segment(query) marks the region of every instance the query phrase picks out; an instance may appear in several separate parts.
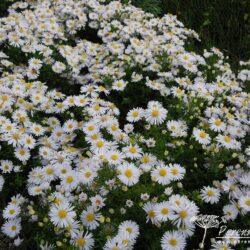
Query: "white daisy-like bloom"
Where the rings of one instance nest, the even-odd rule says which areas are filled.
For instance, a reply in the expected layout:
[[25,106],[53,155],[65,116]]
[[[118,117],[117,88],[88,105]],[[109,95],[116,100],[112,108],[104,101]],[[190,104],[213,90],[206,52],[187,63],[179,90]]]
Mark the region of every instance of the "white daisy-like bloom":
[[81,169],[78,173],[78,179],[80,183],[86,184],[88,185],[92,183],[97,176],[98,176],[97,171],[95,168],[83,168],[85,169]]
[[186,225],[190,225],[191,221],[191,217],[192,219],[198,212],[198,208],[195,204],[194,202],[188,200],[188,199],[180,197],[174,200],[169,200],[172,205],[173,216],[172,214],[170,217],[170,218],[173,222],[179,228]]
[[186,246],[186,242],[184,237],[183,234],[177,231],[168,231],[170,232],[165,232],[161,240],[161,246],[163,250],[184,250],[185,246]]
[[52,70],[57,73],[62,73],[66,68],[65,64],[61,63],[63,62],[58,61],[56,62],[52,65]]
[[168,164],[169,170],[170,168],[170,173],[172,174],[171,178],[173,179],[171,180],[179,180],[183,179],[184,176],[186,172],[185,168],[182,167],[178,164],[170,164],[172,163]]
[[151,178],[155,181],[162,185],[167,185],[171,182],[172,178],[172,174],[169,167],[164,165],[165,164],[159,164],[161,165],[157,166],[151,170]]
[[2,170],[2,173],[9,173],[13,170],[14,166],[12,162],[12,161],[7,160],[3,160],[1,161],[0,162],[0,170]]
[[123,160],[124,159],[124,155],[120,152],[117,150],[112,150],[114,151],[109,151],[107,154],[106,158],[109,163],[111,164],[115,164],[119,165]]
[[170,132],[171,132],[171,136],[176,137],[186,137],[187,135],[187,126],[185,122],[180,120],[176,121],[172,120],[167,122],[167,127]]
[[47,166],[43,169],[44,175],[44,180],[49,181],[49,182],[55,179],[56,177],[55,172],[56,174],[54,167],[55,166],[49,166],[51,165]]
[[134,125],[132,124],[128,124],[124,125],[124,132],[128,134],[133,132],[134,130]]
[[165,202],[158,203],[155,207],[156,219],[160,221],[165,222],[170,219],[172,213],[171,204],[167,201],[163,201]]
[[30,187],[29,185],[28,192],[31,196],[37,196],[42,194],[43,193],[43,189],[42,189],[41,185],[31,185]]
[[130,145],[128,146],[123,148],[123,152],[125,155],[127,157],[131,159],[136,159],[140,158],[142,153],[142,149],[137,145]]
[[36,58],[33,58],[29,59],[29,67],[32,69],[39,70],[42,66],[42,61]]
[[50,219],[54,225],[61,228],[66,227],[73,223],[75,219],[76,215],[76,214],[73,207],[67,202],[61,202],[60,204],[56,204],[51,206],[49,213]]
[[108,142],[103,139],[100,139],[93,141],[91,146],[91,150],[95,151],[93,152],[98,152],[104,150],[102,151],[107,151],[109,147],[108,146]]
[[33,123],[30,128],[31,132],[36,136],[41,136],[44,132],[45,131],[43,127],[41,125]]
[[61,165],[54,167],[55,172],[57,176],[58,176],[62,179],[65,175],[71,171],[72,171],[72,169],[70,165],[66,164],[61,164]]
[[78,128],[78,124],[76,120],[70,119],[71,120],[67,120],[64,124],[63,127],[64,131],[68,133],[72,132]]
[[80,250],[89,250],[93,248],[94,244],[93,234],[88,232],[79,231],[75,237],[71,240],[71,243]]
[[153,166],[157,163],[156,157],[154,155],[147,153],[145,153],[145,155],[144,153],[140,159],[140,168],[143,169],[144,172],[146,172],[150,171]]
[[221,132],[225,131],[226,127],[226,124],[219,118],[212,117],[209,121],[210,127],[213,131],[220,132]]
[[143,209],[146,213],[147,214],[146,221],[147,222],[151,221],[154,224],[158,221],[156,215],[156,204],[151,202],[148,202],[144,204]]
[[88,208],[81,213],[81,220],[84,226],[85,226],[89,229],[92,230],[96,229],[99,225],[99,221],[101,217],[101,214],[97,213],[94,208],[89,206]]
[[246,186],[250,186],[250,173],[249,172],[244,174],[240,177],[240,179],[239,180],[241,184]]
[[126,221],[124,221],[119,225],[118,230],[118,234],[123,234],[128,233],[130,235],[130,239],[134,239],[138,237],[139,235],[139,226],[134,221],[128,220]]
[[124,45],[123,43],[113,42],[112,42],[108,44],[108,47],[113,54],[119,54],[119,55],[123,53],[124,51],[125,46]]
[[236,205],[232,204],[231,204],[224,206],[223,209],[224,216],[226,220],[232,220],[232,221],[236,219],[239,213],[239,211]]
[[136,184],[137,183],[138,183],[140,175],[140,171],[134,164],[130,163],[125,163],[119,166],[118,167],[118,173],[119,171],[118,177],[122,183],[123,183],[128,186],[131,186]]
[[239,202],[239,206],[244,210],[248,212],[250,211],[250,195],[249,193],[246,195],[244,195],[240,197]]
[[128,83],[123,80],[118,80],[114,82],[112,86],[112,89],[120,91],[124,90],[127,84]]
[[143,76],[140,74],[135,73],[137,72],[133,72],[131,76],[132,80],[131,78],[132,82],[138,82],[143,79]]
[[133,249],[134,247],[135,242],[136,244],[136,239],[132,237],[132,235],[127,232],[122,232],[124,233],[118,233],[115,238],[118,242],[122,242],[124,248],[127,249]]
[[3,218],[8,219],[13,219],[17,217],[20,213],[21,211],[20,206],[16,204],[12,204],[10,203],[3,211]]
[[99,132],[99,128],[98,125],[91,121],[92,122],[89,122],[85,123],[83,127],[82,128],[83,132],[87,134],[87,135],[91,135]]
[[181,226],[183,227],[178,228],[178,231],[182,233],[185,238],[193,236],[195,232],[196,225],[192,223],[190,224],[185,224]]
[[236,230],[228,229],[230,230],[227,230],[223,237],[225,237],[225,241],[229,243],[234,246],[240,243],[240,235],[238,231]]
[[14,153],[16,158],[21,161],[23,162],[27,161],[30,158],[31,154],[30,156],[30,151],[27,149],[23,147],[19,147],[15,149],[15,153]]
[[228,126],[228,131],[231,136],[235,138],[244,138],[246,136],[246,132],[243,128],[235,126]]
[[108,239],[103,248],[103,250],[126,250],[127,248],[127,247],[123,245],[125,244],[123,244],[121,239],[117,237],[116,237],[112,239]]
[[160,105],[147,105],[149,106],[145,111],[144,118],[145,116],[146,121],[150,124],[154,125],[158,124],[162,124],[166,118],[167,114],[167,110]]
[[217,142],[223,147],[227,148],[228,149],[240,149],[241,147],[241,146],[240,142],[239,142],[232,138],[228,135],[218,135],[216,138]]
[[95,196],[90,198],[90,202],[91,201],[93,207],[96,208],[101,208],[105,206],[105,202],[104,202],[106,198],[101,197],[103,196],[97,195]]
[[212,203],[210,204],[218,203],[218,202],[220,198],[220,190],[216,188],[211,187],[207,186],[209,187],[203,187],[201,191],[201,196],[203,201],[207,203]]
[[70,171],[64,175],[63,176],[61,181],[61,185],[64,189],[68,191],[72,190],[76,188],[79,182],[79,181],[76,171],[72,171],[74,170]]
[[[4,200],[2,228],[3,233],[12,238],[14,245],[19,246],[20,217],[27,216],[20,212],[22,206],[37,207],[38,200],[40,208],[29,220],[24,219],[22,223],[37,222],[47,214],[52,226],[56,227],[55,234],[50,236],[50,241],[63,234],[69,239],[62,243],[65,247],[87,250],[94,248],[93,234],[81,230],[85,227],[90,230],[97,230],[98,225],[103,221],[102,210],[110,212],[110,224],[106,212],[107,232],[115,229],[117,212],[124,217],[130,210],[137,217],[138,199],[146,221],[160,227],[167,222],[178,228],[177,232],[166,232],[161,240],[162,249],[185,249],[185,238],[193,235],[194,227],[190,222],[192,217],[198,214],[198,207],[184,196],[173,194],[177,186],[182,194],[182,183],[170,183],[184,179],[186,169],[174,161],[183,164],[175,147],[180,146],[184,152],[199,142],[205,152],[194,150],[190,156],[196,163],[202,162],[207,166],[225,149],[239,150],[230,154],[228,159],[221,159],[224,166],[231,156],[235,165],[227,167],[224,180],[214,181],[214,187],[200,187],[203,201],[223,206],[224,219],[233,220],[249,211],[249,172],[246,166],[250,166],[250,148],[243,152],[247,142],[245,138],[249,129],[248,112],[248,95],[242,87],[250,77],[250,70],[244,69],[236,75],[219,50],[214,48],[200,55],[186,51],[185,44],[190,38],[199,38],[195,32],[187,29],[172,14],[157,18],[131,5],[124,5],[119,1],[91,0],[57,1],[48,0],[16,3],[10,7],[8,17],[0,18],[0,42],[3,49],[15,46],[15,50],[26,54],[28,62],[21,64],[0,51],[0,107],[0,133],[1,145],[8,144],[7,151],[17,159],[1,161],[0,173],[7,176],[4,191],[19,171],[23,171],[20,181],[27,185],[27,197],[13,196],[10,202]],[[117,234],[103,246],[101,240],[96,247],[106,250],[131,250],[139,233],[138,225],[132,221],[125,221],[119,225]],[[112,95],[117,91],[124,92],[126,85],[130,86],[128,96],[132,92],[136,104],[145,97],[140,106],[133,106],[124,117],[124,112],[129,108]],[[121,207],[112,206],[113,196],[129,190],[126,195],[133,195],[137,188],[141,190],[140,184],[143,190],[137,197],[126,197]],[[88,28],[96,30],[99,39],[78,39],[77,33]],[[203,68],[214,69],[218,69],[212,82],[208,83]],[[226,193],[231,203],[225,206],[219,202],[220,191]],[[162,103],[148,99],[151,92],[161,96]],[[165,142],[170,151],[161,156],[161,142]],[[47,243],[46,239],[41,249],[45,250],[57,248]],[[212,248],[228,250],[228,246],[218,244]],[[190,187],[185,193],[187,197],[192,185],[193,170],[190,174]],[[50,73],[58,79],[50,84]],[[0,174],[0,191],[5,181]],[[0,146],[4,158],[9,156]],[[20,183],[13,192],[25,186]],[[214,62],[203,58],[216,57]],[[142,241],[142,248],[151,248]],[[21,162],[22,168],[15,164],[16,160]],[[146,234],[150,234],[153,229],[148,227]],[[169,197],[169,201],[163,201],[165,194]],[[229,232],[228,236],[234,236],[236,232]],[[82,217],[74,211],[73,204]],[[191,141],[186,137],[192,132]],[[134,125],[125,123],[125,118]],[[142,172],[146,177],[140,180]],[[141,92],[141,87],[148,89]],[[155,186],[154,194],[150,191]]]
[[24,148],[33,149],[35,147],[36,143],[35,139],[30,135],[25,135],[21,140],[21,144],[22,144]]
[[199,142],[201,144],[208,145],[211,141],[211,139],[208,133],[207,133],[203,130],[202,130],[195,128],[194,127],[193,133],[195,140]]
[[223,180],[221,183],[221,188],[224,192],[229,193],[229,198],[237,198],[237,199],[242,195],[242,191],[240,190],[239,186],[235,181],[227,179],[228,180]]
[[19,218],[15,219],[12,219],[8,220],[3,224],[1,230],[2,228],[2,232],[6,235],[11,238],[14,238],[20,233],[21,229],[21,219]]
[[230,243],[228,242],[221,241],[219,242],[220,241],[213,243],[211,249],[212,250],[219,250],[223,249],[224,250],[234,250],[234,249],[230,247]]
[[71,237],[72,238],[76,237],[76,236],[79,232],[80,225],[80,221],[76,220],[74,220],[70,225],[66,227],[66,230],[70,233]]

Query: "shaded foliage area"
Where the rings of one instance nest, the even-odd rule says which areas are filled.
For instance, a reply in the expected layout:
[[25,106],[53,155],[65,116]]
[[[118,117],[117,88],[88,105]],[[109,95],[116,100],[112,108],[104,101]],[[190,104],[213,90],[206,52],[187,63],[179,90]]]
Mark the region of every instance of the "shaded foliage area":
[[[199,45],[200,49],[216,46],[224,52],[230,59],[230,63],[236,66],[236,61],[243,60],[248,60],[250,56],[250,1],[246,0],[188,0],[190,1],[182,0],[132,0],[132,3],[137,6],[156,15],[161,16],[164,14],[169,13],[177,15],[179,20],[180,20],[184,23],[186,27],[194,29],[199,34],[202,41]],[[125,3],[127,0],[123,0]]]
[[[184,23],[186,27],[193,29],[201,36],[201,43],[198,45],[194,45],[199,49],[208,48],[214,46],[222,50],[230,59],[230,63],[234,66],[236,66],[238,60],[248,60],[250,56],[250,1],[246,0],[188,0],[190,1],[182,0],[131,0],[132,4],[143,9],[144,10],[152,13],[157,16],[161,16],[167,13],[175,14]],[[7,15],[7,8],[15,0],[2,0],[0,3],[0,17]],[[123,3],[128,3],[130,0],[122,0]]]

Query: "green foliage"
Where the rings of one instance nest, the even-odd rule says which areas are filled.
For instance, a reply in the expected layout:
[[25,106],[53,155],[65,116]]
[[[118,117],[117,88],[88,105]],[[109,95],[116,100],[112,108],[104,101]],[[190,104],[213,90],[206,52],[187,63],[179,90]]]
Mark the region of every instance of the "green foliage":
[[[182,0],[132,0],[132,3],[138,7],[142,8],[144,10],[160,16],[167,13],[175,14],[188,28],[192,28],[200,35],[201,43],[194,45],[200,49],[206,48],[214,46],[222,50],[230,59],[230,63],[236,66],[236,61],[249,59],[250,55],[250,1],[246,0],[188,0],[190,1]],[[127,0],[123,0],[125,3]]]
[[[236,62],[240,60],[247,60],[250,56],[250,1],[246,0],[188,0],[190,1],[182,0],[132,0],[131,3],[140,8],[157,16],[161,16],[167,13],[175,14],[188,28],[192,28],[200,35],[201,43],[193,45],[198,49],[207,48],[214,46],[224,51],[225,55],[229,56],[231,64],[236,67]],[[10,4],[16,1],[2,0],[0,3],[0,16],[3,16],[7,14],[7,9]],[[122,0],[123,3],[131,2],[128,0]]]

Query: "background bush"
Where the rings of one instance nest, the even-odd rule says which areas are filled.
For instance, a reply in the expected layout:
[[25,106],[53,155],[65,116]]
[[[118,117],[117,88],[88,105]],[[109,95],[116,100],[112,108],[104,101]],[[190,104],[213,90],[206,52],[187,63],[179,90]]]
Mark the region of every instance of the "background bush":
[[[196,49],[200,50],[214,46],[222,50],[225,54],[229,56],[230,62],[236,68],[239,60],[248,60],[250,57],[250,0],[171,0],[132,0],[131,2],[136,6],[141,8],[146,11],[153,13],[157,16],[161,16],[167,13],[178,15],[178,19],[182,21],[186,27],[193,29],[200,35],[201,41],[199,44],[195,45]],[[5,0],[0,0],[0,16],[6,15],[8,6],[15,1]],[[129,0],[121,0],[125,3],[129,2]]]
[[200,35],[201,43],[197,45],[198,50],[214,46],[222,50],[230,58],[230,62],[235,68],[237,65],[237,61],[242,60],[248,60],[250,57],[250,0],[172,0],[132,0],[133,4],[145,10],[153,13],[159,16],[169,13],[177,15],[179,20],[183,22],[186,27],[193,29]]

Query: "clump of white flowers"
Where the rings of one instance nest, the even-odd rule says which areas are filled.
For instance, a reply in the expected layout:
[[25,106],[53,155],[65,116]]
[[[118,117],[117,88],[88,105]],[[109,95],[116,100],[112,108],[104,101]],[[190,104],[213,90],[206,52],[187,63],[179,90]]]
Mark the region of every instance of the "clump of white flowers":
[[[39,245],[41,249],[94,249],[117,250],[146,249],[180,250],[198,248],[197,236],[193,237],[195,229],[193,218],[200,213],[212,212],[230,222],[237,219],[243,222],[250,209],[250,150],[247,138],[249,131],[249,94],[244,91],[244,86],[249,80],[248,64],[242,64],[245,68],[235,74],[218,49],[214,48],[200,55],[187,49],[190,39],[198,39],[198,34],[188,29],[173,15],[165,15],[159,19],[129,4],[124,5],[117,1],[106,2],[99,0],[40,0],[14,3],[9,9],[9,16],[0,19],[0,171],[1,211],[0,220],[1,234],[7,236],[6,242],[26,249]],[[213,245],[214,249],[220,249],[222,243]]]

